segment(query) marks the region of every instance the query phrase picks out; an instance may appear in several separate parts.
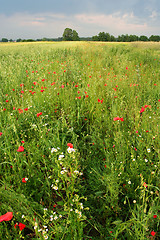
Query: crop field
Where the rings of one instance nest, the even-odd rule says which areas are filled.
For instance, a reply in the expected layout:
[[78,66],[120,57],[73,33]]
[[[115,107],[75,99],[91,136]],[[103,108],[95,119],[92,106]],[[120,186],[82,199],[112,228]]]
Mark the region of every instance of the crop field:
[[66,240],[109,240],[113,239],[122,240],[133,240],[160,239],[160,132],[160,43],[143,43],[139,42],[129,43],[74,42],[37,42],[33,43],[0,43],[0,50],[0,239],[5,240],[31,239]]

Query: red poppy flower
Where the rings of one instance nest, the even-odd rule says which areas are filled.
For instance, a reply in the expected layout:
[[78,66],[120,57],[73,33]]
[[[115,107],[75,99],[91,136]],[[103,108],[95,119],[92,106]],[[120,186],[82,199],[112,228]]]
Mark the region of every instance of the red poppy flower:
[[24,151],[24,147],[22,146],[20,146],[17,151],[18,152],[23,152]]
[[151,234],[153,236],[155,236],[156,232],[152,231]]
[[42,116],[42,112],[38,113],[37,112],[37,116],[38,118],[41,114]]
[[0,132],[0,136],[4,133]]
[[0,222],[5,221],[10,221],[13,217],[13,212],[8,212],[5,214],[0,216]]
[[19,113],[23,113],[23,110],[19,108],[19,110],[18,108]]
[[18,225],[21,232],[25,227],[26,225],[22,223],[19,223]]
[[115,121],[119,120],[119,117],[115,117],[113,120]]
[[124,121],[124,119],[122,118],[118,119],[121,121]]
[[68,147],[73,148],[73,144],[71,143],[67,143],[67,145]]
[[99,102],[103,103],[103,98],[102,100],[98,99],[98,103]]
[[42,92],[45,90],[40,90]]
[[160,99],[157,101],[160,102]]
[[22,89],[21,93],[23,94],[24,92]]
[[25,183],[27,182],[24,177],[23,179],[22,177],[22,182]]
[[157,218],[157,215],[153,215],[153,218]]
[[143,106],[140,111],[140,113],[144,112],[145,110],[145,108]]
[[124,121],[124,119],[119,117],[115,117],[113,120],[115,121],[120,120],[120,121]]
[[28,111],[28,108],[23,109],[26,111]]

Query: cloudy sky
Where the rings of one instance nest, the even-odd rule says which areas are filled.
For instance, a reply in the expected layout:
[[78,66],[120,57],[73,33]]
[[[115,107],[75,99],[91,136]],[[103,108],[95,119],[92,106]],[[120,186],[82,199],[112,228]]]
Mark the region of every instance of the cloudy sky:
[[96,35],[100,32],[107,32],[115,36],[115,37],[122,34],[130,34],[151,36],[152,35],[160,35],[160,0],[42,0],[0,0],[0,38],[5,37],[9,39],[26,38],[30,38],[34,39],[46,37],[51,38],[61,37],[65,28],[68,27],[77,31],[80,37],[84,37]]

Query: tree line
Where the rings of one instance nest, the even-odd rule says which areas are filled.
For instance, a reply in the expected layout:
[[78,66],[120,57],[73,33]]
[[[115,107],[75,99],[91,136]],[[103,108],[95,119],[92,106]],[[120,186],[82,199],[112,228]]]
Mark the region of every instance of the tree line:
[[62,37],[54,38],[49,38],[35,39],[37,40],[31,39],[23,39],[19,38],[16,40],[9,39],[9,40],[6,38],[2,38],[0,42],[14,42],[12,41],[19,42],[25,42],[44,41],[93,41],[112,42],[128,42],[139,41],[143,41],[145,42],[150,41],[159,42],[160,40],[160,36],[158,35],[152,35],[149,37],[142,35],[141,36],[124,34],[120,35],[117,37],[114,36],[109,34],[110,33],[101,32],[97,35],[90,37],[79,37],[79,36],[76,30],[72,30],[71,28],[65,28]]
[[110,33],[100,32],[99,34],[92,37],[92,41],[103,41],[108,42],[106,41],[117,42],[127,42],[140,41],[144,41],[144,42],[148,41],[152,41],[159,42],[160,40],[160,36],[158,35],[151,35],[150,37],[144,36],[146,35],[141,35],[141,36],[124,34],[117,36],[119,37],[113,37],[115,36],[108,34]]

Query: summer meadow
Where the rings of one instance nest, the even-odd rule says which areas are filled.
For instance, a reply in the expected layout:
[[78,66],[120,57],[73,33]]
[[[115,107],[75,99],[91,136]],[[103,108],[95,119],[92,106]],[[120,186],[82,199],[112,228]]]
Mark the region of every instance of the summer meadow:
[[20,239],[77,240],[116,239],[143,240],[150,239],[155,240],[160,238],[159,226],[160,222],[159,201],[160,197],[159,166],[160,149],[159,142],[160,78],[160,43],[150,42],[145,43],[139,42],[126,43],[86,42],[80,41],[78,42],[66,42],[0,43],[0,50],[0,147],[0,239]]

